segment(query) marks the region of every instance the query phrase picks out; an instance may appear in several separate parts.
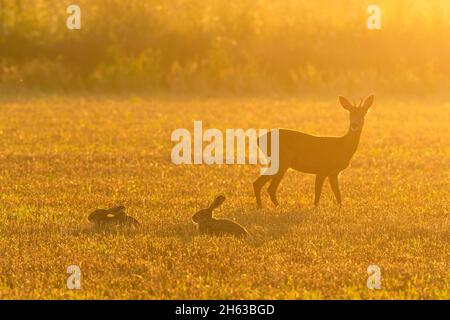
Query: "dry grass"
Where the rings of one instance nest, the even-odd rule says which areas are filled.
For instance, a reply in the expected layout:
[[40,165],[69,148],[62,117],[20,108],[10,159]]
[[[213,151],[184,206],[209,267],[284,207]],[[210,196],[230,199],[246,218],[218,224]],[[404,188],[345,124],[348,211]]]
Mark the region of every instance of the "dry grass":
[[[280,208],[272,208],[265,194],[265,210],[256,210],[250,183],[257,177],[258,168],[251,166],[173,166],[170,161],[170,135],[173,129],[181,127],[192,128],[192,120],[204,120],[204,127],[231,128],[247,128],[290,127],[313,133],[338,135],[345,133],[348,115],[333,100],[313,101],[283,100],[210,100],[188,101],[172,99],[71,99],[63,97],[4,102],[0,106],[0,298],[117,298],[158,299],[213,298],[283,299],[304,298],[352,298],[449,299],[449,170],[450,106],[442,103],[385,101],[379,100],[367,118],[360,146],[351,167],[342,176],[343,205],[340,210],[334,205],[330,188],[326,185],[320,207],[313,208],[313,177],[289,171],[279,190]],[[205,205],[218,193],[226,194],[228,199],[217,213],[240,221],[254,236],[249,240],[197,237],[190,218],[196,209]],[[90,228],[86,218],[91,209],[124,203],[129,214],[139,219],[143,229],[100,232]],[[82,291],[69,291],[65,287],[67,265],[78,264],[82,270]],[[378,264],[382,271],[382,290],[372,292],[366,288],[366,270],[369,264]]]

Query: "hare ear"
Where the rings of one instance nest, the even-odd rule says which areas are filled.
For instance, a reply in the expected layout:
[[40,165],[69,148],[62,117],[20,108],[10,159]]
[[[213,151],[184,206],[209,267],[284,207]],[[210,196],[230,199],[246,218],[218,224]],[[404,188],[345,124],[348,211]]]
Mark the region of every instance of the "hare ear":
[[90,221],[94,220],[95,218],[99,216],[99,214],[98,210],[95,210],[89,214],[88,219]]
[[225,197],[223,195],[219,195],[210,206],[209,209],[215,209],[219,207],[225,200]]
[[110,207],[109,211],[116,212],[120,212],[125,210],[125,207],[123,206],[119,206],[111,208]]
[[113,207],[109,209],[106,210],[106,214],[109,215],[113,215],[114,217],[123,216],[125,215],[125,207],[123,206],[116,206],[118,207]]
[[354,108],[352,104],[344,97],[343,96],[339,96],[339,101],[342,107],[347,110],[350,111]]

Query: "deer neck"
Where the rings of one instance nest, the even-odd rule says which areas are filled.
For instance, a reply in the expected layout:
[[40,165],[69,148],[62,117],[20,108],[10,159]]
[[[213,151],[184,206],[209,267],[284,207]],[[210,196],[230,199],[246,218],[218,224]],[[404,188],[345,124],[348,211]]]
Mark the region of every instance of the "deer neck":
[[362,130],[362,127],[357,130],[353,130],[349,127],[347,134],[343,137],[344,143],[345,151],[349,153],[350,157],[355,153],[359,144],[361,134]]

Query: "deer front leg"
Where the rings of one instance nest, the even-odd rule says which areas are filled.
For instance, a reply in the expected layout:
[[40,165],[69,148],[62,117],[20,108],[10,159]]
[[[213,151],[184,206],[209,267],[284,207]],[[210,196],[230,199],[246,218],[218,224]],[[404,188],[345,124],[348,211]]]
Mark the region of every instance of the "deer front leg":
[[271,200],[275,206],[278,206],[279,204],[276,195],[277,190],[279,185],[280,185],[281,181],[282,180],[287,169],[279,169],[278,173],[275,175],[273,177],[268,189],[268,192]]
[[333,192],[335,196],[336,200],[339,205],[341,205],[341,195],[339,187],[339,174],[341,173],[335,173],[337,174],[333,174],[328,177],[329,179],[330,185]]
[[256,199],[258,209],[262,207],[261,197],[260,193],[262,188],[268,181],[272,179],[272,176],[268,175],[261,175],[253,184],[254,192]]
[[316,175],[315,186],[315,199],[314,203],[316,207],[317,206],[319,202],[321,194],[322,187],[325,179],[326,177],[326,175],[318,174]]

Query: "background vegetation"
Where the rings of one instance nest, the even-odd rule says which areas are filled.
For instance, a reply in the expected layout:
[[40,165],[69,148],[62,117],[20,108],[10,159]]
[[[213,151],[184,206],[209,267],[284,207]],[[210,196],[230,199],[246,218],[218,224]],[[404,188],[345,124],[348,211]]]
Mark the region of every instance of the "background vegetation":
[[[450,88],[450,42],[447,41],[450,29],[450,3],[446,0],[379,0],[375,2],[382,8],[382,31],[371,31],[366,28],[367,8],[373,1],[359,0],[207,0],[130,0],[126,1],[118,0],[0,0],[0,88],[4,92],[15,92],[22,89],[42,91],[113,91],[213,93],[218,92],[246,94],[275,92],[301,94],[315,92],[371,92],[387,94],[425,94],[448,93]],[[82,28],[79,32],[66,29],[67,5],[77,3],[82,9]]]

